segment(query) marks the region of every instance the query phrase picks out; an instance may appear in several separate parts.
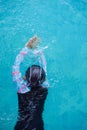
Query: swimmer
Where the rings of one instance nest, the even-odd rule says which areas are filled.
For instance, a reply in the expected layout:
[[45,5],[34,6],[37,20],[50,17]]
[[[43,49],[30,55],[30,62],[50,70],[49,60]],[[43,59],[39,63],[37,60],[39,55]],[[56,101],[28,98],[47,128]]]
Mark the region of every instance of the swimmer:
[[[17,56],[13,66],[12,69],[13,67],[12,71],[13,79],[16,83],[17,88],[18,102],[18,118],[16,124],[14,128],[14,130],[44,130],[44,125],[42,115],[44,109],[44,105],[48,92],[48,88],[42,84],[45,82],[46,78],[46,63],[45,58],[41,50],[37,50],[40,40],[36,35],[29,40],[25,46],[20,52]],[[32,50],[34,53],[34,54],[39,56],[39,63],[42,65],[39,65],[35,64],[31,66],[26,70],[25,75],[23,78],[22,75],[20,71],[20,66],[23,61],[24,57]]]

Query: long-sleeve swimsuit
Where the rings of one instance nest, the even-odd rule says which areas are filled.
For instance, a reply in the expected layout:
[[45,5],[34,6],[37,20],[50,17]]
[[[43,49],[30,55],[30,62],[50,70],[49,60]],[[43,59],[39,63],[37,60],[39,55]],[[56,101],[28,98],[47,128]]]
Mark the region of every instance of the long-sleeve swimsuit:
[[[26,47],[24,47],[16,57],[13,67],[12,73],[13,75],[13,79],[16,83],[17,88],[18,102],[18,118],[16,124],[14,128],[14,130],[44,130],[44,126],[42,117],[42,113],[44,109],[44,103],[48,93],[48,90],[46,86],[45,88],[43,84],[39,86],[33,87],[31,90],[28,83],[26,82],[28,81],[23,80],[22,75],[20,71],[20,66],[24,59],[24,58],[31,50]],[[41,50],[33,50],[32,52],[38,60],[40,64],[40,65],[45,71],[46,73],[46,63],[45,58]]]

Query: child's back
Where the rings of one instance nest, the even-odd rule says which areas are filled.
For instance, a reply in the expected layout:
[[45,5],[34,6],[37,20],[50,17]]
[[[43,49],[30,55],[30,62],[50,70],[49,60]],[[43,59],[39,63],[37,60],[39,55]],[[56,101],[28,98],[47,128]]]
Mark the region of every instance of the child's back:
[[[47,88],[44,88],[40,86],[41,87],[36,88],[38,87],[32,89],[31,91],[23,94],[19,93],[18,94],[18,102],[19,110],[18,119],[17,123],[15,127],[15,130],[34,130],[32,129],[39,130],[44,130],[43,125],[42,113],[44,108],[44,104],[47,94]],[[23,125],[20,125],[21,124]]]

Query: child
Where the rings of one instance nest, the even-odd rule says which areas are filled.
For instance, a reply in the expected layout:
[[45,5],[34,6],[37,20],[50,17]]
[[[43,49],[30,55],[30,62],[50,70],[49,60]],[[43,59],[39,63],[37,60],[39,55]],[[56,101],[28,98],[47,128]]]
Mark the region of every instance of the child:
[[[45,100],[47,96],[48,91],[47,87],[45,87],[44,88],[43,83],[46,79],[46,63],[45,58],[42,52],[40,51],[42,50],[38,51],[36,49],[39,42],[39,38],[38,40],[37,36],[35,36],[31,38],[26,45],[20,52],[17,56],[15,62],[13,66],[13,70],[12,72],[13,76],[13,80],[17,83],[17,87],[18,103],[18,119],[16,124],[14,128],[14,130],[44,130],[44,126],[42,117],[42,113],[44,109],[44,106]],[[25,74],[24,78],[22,78],[22,76],[20,72],[20,65],[23,60],[25,56],[31,50],[31,48],[34,53],[34,54],[39,55],[40,62],[42,63],[43,67],[42,67],[38,65],[33,65],[28,68]]]

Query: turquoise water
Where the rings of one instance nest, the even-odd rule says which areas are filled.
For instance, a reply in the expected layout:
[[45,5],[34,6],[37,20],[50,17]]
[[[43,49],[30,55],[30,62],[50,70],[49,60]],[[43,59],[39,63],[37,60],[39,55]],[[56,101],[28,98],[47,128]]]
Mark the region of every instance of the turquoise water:
[[[46,101],[45,108],[43,115],[45,126],[45,130],[87,130],[87,0],[52,0],[54,1],[48,0],[43,1],[39,0],[14,0],[16,1],[8,0],[0,0],[0,59],[0,130],[13,130],[14,125],[16,121],[17,113],[17,97],[14,83],[12,81],[12,77],[11,73],[12,67],[15,57],[21,49],[25,44],[29,38],[36,34],[42,38],[41,46],[48,46],[48,48],[44,51],[47,61],[48,80],[50,84],[49,93]],[[22,69],[23,74],[28,65],[29,61],[27,57],[23,64]]]

